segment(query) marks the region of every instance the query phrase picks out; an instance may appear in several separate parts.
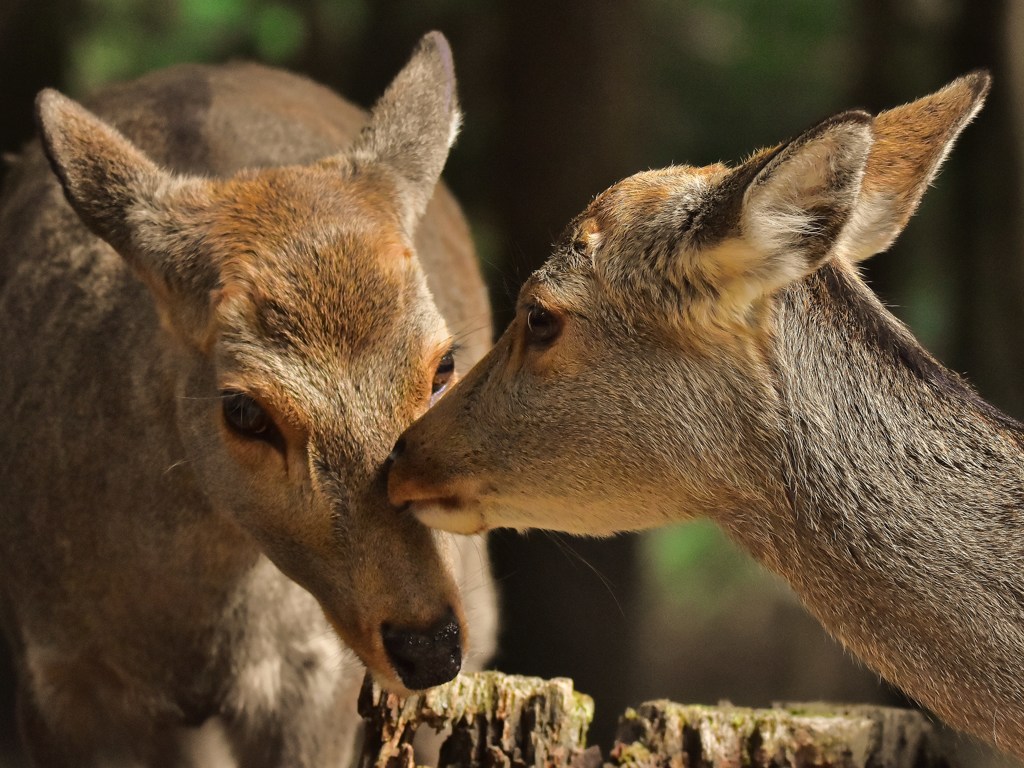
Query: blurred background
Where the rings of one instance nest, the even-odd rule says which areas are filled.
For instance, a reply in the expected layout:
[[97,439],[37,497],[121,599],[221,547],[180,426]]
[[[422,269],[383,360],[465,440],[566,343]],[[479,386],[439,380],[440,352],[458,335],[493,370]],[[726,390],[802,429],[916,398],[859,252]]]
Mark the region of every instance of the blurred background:
[[[1024,7],[1017,0],[277,0],[0,0],[0,151],[13,152],[31,135],[33,94],[48,85],[75,95],[176,62],[252,58],[308,74],[366,107],[373,103],[425,31],[440,28],[452,42],[466,119],[445,174],[468,214],[490,284],[498,329],[507,321],[519,283],[543,260],[562,227],[597,193],[626,174],[675,162],[738,161],[754,149],[792,136],[831,113],[855,106],[877,111],[922,96],[972,68],[991,69],[996,85],[980,119],[967,130],[915,219],[893,249],[866,265],[868,281],[946,365],[969,376],[984,396],[1018,417],[1024,416],[1024,259],[1021,225],[1021,162],[1024,137]],[[598,702],[593,737],[607,748],[619,713],[628,705],[660,696],[690,702],[766,705],[775,700],[822,699],[908,704],[819,630],[785,586],[740,554],[712,525],[697,522],[656,533],[589,542],[539,533],[494,535],[491,546],[503,596],[503,634],[495,667],[507,672],[570,677]],[[0,742],[12,741],[10,669],[3,668]]]

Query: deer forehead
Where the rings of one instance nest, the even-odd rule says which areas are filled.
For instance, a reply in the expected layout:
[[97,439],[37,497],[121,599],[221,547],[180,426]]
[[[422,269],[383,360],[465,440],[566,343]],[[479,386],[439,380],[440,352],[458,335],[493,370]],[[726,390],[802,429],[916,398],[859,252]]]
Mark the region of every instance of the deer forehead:
[[589,241],[596,237],[604,247],[641,246],[646,238],[667,227],[677,230],[679,218],[694,214],[729,170],[724,165],[717,164],[703,167],[679,166],[639,173],[620,181],[596,197],[583,216],[584,237]]
[[[266,255],[263,263],[274,262],[278,269],[226,280],[223,288],[214,296],[219,337],[222,343],[236,344],[314,361],[341,361],[353,367],[368,359],[379,365],[398,352],[434,343],[446,334],[445,324],[430,299],[418,261],[403,251],[366,255],[367,244],[342,240],[328,247],[309,251],[289,250]],[[347,254],[354,250],[362,251],[364,258],[350,258]]]
[[219,388],[248,391],[283,417],[293,428],[337,442],[339,428],[349,442],[358,442],[381,431],[373,425],[411,421],[416,410],[426,402],[434,365],[447,338],[447,330],[423,292],[377,281],[354,312],[343,305],[332,309],[316,301],[288,296],[255,296],[251,293],[230,294],[219,300],[217,341],[214,349]]
[[570,227],[554,255],[535,275],[536,282],[548,291],[551,302],[572,309],[593,303],[595,284],[622,302],[631,293],[647,294],[653,287],[651,269],[668,269],[668,263],[683,246],[691,251],[691,262],[700,261],[699,248],[687,241],[686,226],[679,223],[693,220],[730,171],[725,165],[717,164],[703,167],[680,166],[638,173],[619,182],[598,195]]
[[419,378],[429,357],[447,338],[446,326],[430,298],[419,262],[387,211],[386,202],[365,189],[354,191],[329,181],[315,188],[274,174],[240,183],[215,211],[209,240],[221,265],[221,288],[213,295],[216,340],[220,371],[242,389],[255,389],[282,411],[293,413],[298,422],[306,422],[313,411],[330,411],[362,389],[401,405],[406,394],[422,395]]
[[[588,255],[589,266],[599,281],[608,286],[622,286],[651,281],[652,274],[680,268],[684,263],[699,264],[701,252],[717,244],[732,226],[730,221],[707,221],[710,202],[722,187],[730,171],[725,165],[717,164],[703,167],[681,166],[639,173],[615,184],[596,198],[581,216],[573,230],[574,250]],[[678,258],[683,252],[688,256],[681,263]]]
[[409,243],[401,232],[385,185],[372,177],[341,178],[337,170],[278,169],[233,181],[213,205],[208,240],[215,261],[221,265],[221,301],[235,310],[229,316],[272,346],[307,348],[326,345],[357,351],[374,347],[375,342],[402,328],[405,318],[413,331],[417,321],[432,308],[422,293],[423,275]]
[[271,249],[302,243],[314,245],[326,239],[336,238],[341,234],[362,236],[369,239],[401,241],[399,220],[394,210],[394,191],[385,177],[371,174],[350,174],[333,162],[315,166],[287,167],[245,172],[214,187],[211,193],[210,237],[215,245],[233,246],[255,244]]

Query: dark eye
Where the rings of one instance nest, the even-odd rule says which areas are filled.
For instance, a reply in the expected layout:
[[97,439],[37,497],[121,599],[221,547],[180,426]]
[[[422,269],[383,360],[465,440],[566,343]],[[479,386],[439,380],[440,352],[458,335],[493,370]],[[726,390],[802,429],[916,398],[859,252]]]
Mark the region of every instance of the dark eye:
[[562,321],[557,315],[538,304],[533,304],[528,307],[526,319],[527,339],[530,344],[541,346],[547,345],[554,341],[560,334],[562,329]]
[[455,360],[454,351],[449,350],[441,359],[436,370],[432,383],[431,392],[431,403],[442,394],[450,382],[455,370]]
[[222,396],[222,404],[224,419],[230,429],[240,436],[248,439],[265,441],[273,444],[277,447],[283,447],[283,440],[272,419],[258,402],[250,396],[244,393],[235,391],[223,391]]

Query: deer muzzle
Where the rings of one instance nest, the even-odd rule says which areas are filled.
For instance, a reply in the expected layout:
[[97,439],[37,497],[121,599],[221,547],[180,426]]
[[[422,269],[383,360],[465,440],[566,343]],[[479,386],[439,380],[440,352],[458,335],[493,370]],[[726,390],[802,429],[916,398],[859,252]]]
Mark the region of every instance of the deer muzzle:
[[471,535],[486,532],[488,526],[478,502],[479,483],[469,477],[454,477],[446,480],[438,469],[423,459],[424,453],[404,437],[399,439],[388,459],[388,497],[392,505],[409,511],[422,523],[428,527],[453,533]]

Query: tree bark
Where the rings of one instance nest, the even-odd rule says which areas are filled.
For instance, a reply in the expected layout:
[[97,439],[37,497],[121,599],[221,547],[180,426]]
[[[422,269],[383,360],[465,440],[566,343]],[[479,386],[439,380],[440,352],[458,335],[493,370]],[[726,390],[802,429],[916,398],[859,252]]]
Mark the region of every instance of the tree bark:
[[563,765],[578,768],[766,768],[949,768],[953,763],[944,735],[918,711],[866,705],[788,704],[769,709],[749,709],[723,704],[716,707],[678,704],[663,700],[646,703],[622,716],[610,762],[603,762],[598,747],[586,748],[586,734],[595,710],[592,699],[573,690],[573,682],[565,677],[548,680],[489,672],[462,676],[447,685],[404,699],[383,691],[366,679],[358,707],[367,724],[360,768],[415,768],[412,740],[421,725],[449,733],[441,747],[438,768],[556,768]]
[[489,768],[524,768],[528,766],[582,766],[599,761],[599,752],[585,750],[586,733],[594,713],[593,701],[589,697],[574,691],[572,681],[565,678],[543,679],[487,672],[461,676],[449,684],[404,699],[381,690],[367,678],[360,696],[359,711],[367,722],[360,768],[415,768],[412,739],[420,726],[426,725],[440,732],[450,728],[451,732],[441,745],[438,768],[468,768],[474,766]]
[[724,705],[716,707],[688,706],[656,700],[627,713],[620,721],[619,734],[612,754],[614,765],[641,768],[683,767],[690,768],[737,768],[742,765],[754,768],[800,767],[833,768],[946,768],[951,765],[946,747],[929,721],[918,711],[861,705],[791,704],[772,709],[749,709]]

